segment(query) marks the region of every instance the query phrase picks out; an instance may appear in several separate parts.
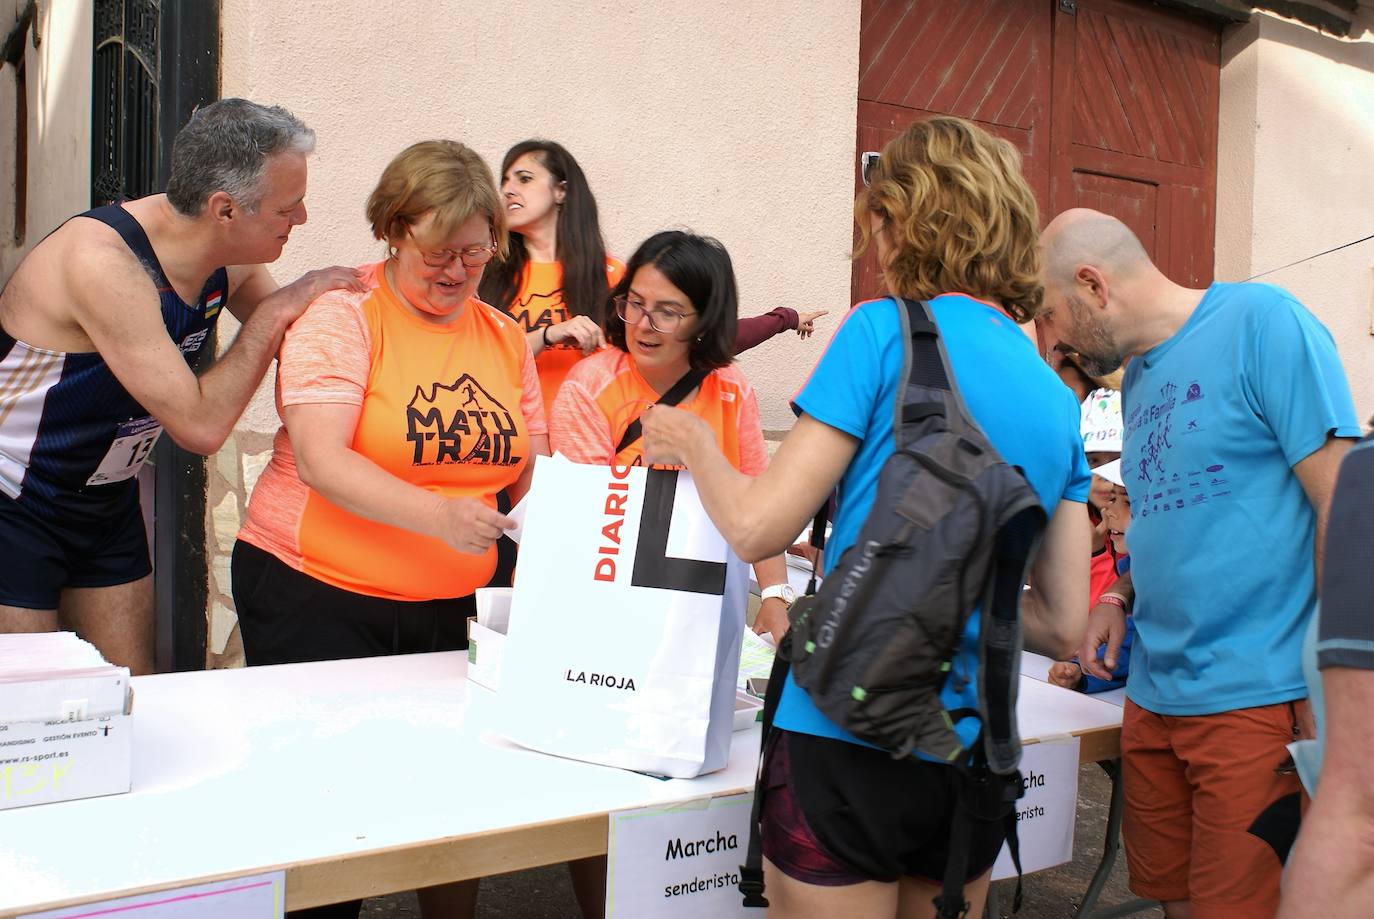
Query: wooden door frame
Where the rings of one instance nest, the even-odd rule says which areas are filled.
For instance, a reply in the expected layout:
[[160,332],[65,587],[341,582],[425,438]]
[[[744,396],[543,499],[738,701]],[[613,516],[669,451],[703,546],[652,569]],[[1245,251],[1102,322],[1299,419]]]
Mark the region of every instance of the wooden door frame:
[[[164,437],[156,482],[155,509],[160,510],[155,519],[155,595],[159,670],[202,670],[206,667],[209,560],[206,531],[206,512],[208,488],[206,457],[187,452]],[[160,84],[158,188],[164,188],[169,175],[173,139],[197,108],[220,98],[220,0],[163,0],[160,40],[161,69]],[[217,340],[213,329],[202,350],[207,355],[215,354]]]
[[[1198,175],[1196,168],[1073,144],[1074,67],[1077,37],[1078,2],[1070,13],[1062,3],[1055,5],[1051,63],[1053,83],[1050,96],[1050,182],[1047,219],[1075,204],[1073,175],[1077,170],[1110,177],[1152,182],[1162,189],[1175,184],[1193,184]],[[1205,24],[1199,16],[1157,7],[1146,7],[1124,0],[1082,0],[1095,10],[1155,27],[1162,18],[1187,37],[1202,42],[1216,41],[1216,26]],[[1215,110],[1210,121],[1210,143],[1202,145],[1210,152],[1210,161],[1203,169],[1202,194],[1211,204],[1212,220],[1207,223],[1204,249],[1215,255],[1216,150],[1218,119]],[[1170,276],[1182,263],[1183,255],[1174,250],[1170,240],[1164,240],[1154,255],[1159,268]],[[1171,194],[1161,194],[1157,200],[1158,225],[1171,225],[1174,202]],[[1219,95],[1210,100],[1213,106],[1219,105]]]
[[[127,78],[122,76],[112,91],[119,95],[115,115],[120,121],[114,147],[115,175],[103,172],[101,158],[106,149],[101,142],[100,83],[93,82],[91,171],[92,203],[104,204],[103,195],[146,195],[166,188],[174,137],[197,107],[220,98],[220,0],[138,0],[141,15],[156,9],[156,39],[139,53],[149,58],[155,43],[157,61],[140,60],[152,73],[157,98],[147,104],[156,106],[156,161],[149,172],[146,163],[124,162],[123,121],[129,116],[123,107]],[[150,549],[154,572],[156,668],[160,671],[200,670],[205,668],[207,639],[208,565],[206,529],[207,474],[205,458],[186,452],[164,436],[151,457],[153,519]],[[132,0],[112,0],[127,17]],[[214,354],[213,332],[200,353]],[[98,28],[92,50],[93,58],[103,45]]]

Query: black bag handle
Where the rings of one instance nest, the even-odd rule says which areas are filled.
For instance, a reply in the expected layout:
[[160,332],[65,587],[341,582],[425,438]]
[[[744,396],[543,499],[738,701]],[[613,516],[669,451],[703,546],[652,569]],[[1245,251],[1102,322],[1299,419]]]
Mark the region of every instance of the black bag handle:
[[826,533],[833,495],[827,497],[818,510],[812,525],[810,543],[817,551],[811,574],[804,595],[811,596],[816,593],[818,582],[818,575],[822,568],[824,557],[824,547],[826,539]]
[[[657,400],[656,405],[677,406],[690,392],[699,387],[711,371],[691,369]],[[626,429],[613,455],[613,459],[642,436],[641,417],[636,417]]]
[[[790,630],[783,638],[776,651],[768,682],[763,705],[760,760],[756,775],[750,825],[750,831],[744,863],[740,867],[740,882],[738,887],[743,895],[743,905],[747,908],[768,908],[769,902],[764,895],[761,840],[761,820],[764,803],[764,769],[765,755],[770,742],[780,742],[774,740],[774,718],[790,668],[791,636]],[[817,549],[818,554],[805,596],[814,596],[817,585],[817,574],[822,566],[827,524],[833,497],[828,495],[820,507],[813,522],[811,545]]]
[[740,867],[740,881],[737,887],[743,895],[743,906],[747,908],[767,908],[770,902],[763,895],[765,890],[762,867],[761,820],[764,803],[764,770],[765,756],[774,733],[773,721],[790,667],[788,642],[790,637],[785,635],[775,655],[766,690],[762,715],[762,727],[759,765],[757,769],[745,861]]

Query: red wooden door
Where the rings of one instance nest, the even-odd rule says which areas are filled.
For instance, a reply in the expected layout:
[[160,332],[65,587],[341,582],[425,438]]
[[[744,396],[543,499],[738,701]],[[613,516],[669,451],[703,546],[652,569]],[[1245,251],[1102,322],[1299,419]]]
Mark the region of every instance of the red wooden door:
[[1197,288],[1212,281],[1215,230],[1216,162],[1221,33],[1215,26],[1180,14],[1121,0],[1076,0],[1072,16],[1061,10],[1056,16],[1054,42],[1054,116],[1052,132],[1051,214],[1080,205],[1115,215],[1134,230],[1160,269],[1178,283]]
[[[857,143],[858,151],[876,150],[920,117],[931,114],[951,114],[967,118],[1016,144],[1023,154],[1026,175],[1039,201],[1049,200],[1049,182],[1052,9],[1045,0],[863,0],[861,18]],[[875,256],[871,253],[854,265],[851,292],[855,301],[875,296],[879,291]],[[861,184],[856,167],[856,190]]]
[[[1025,175],[1040,205],[1044,221],[1067,207],[1090,206],[1119,216],[1135,230],[1166,273],[1183,283],[1204,284],[1212,278],[1219,35],[1217,27],[1138,2],[1109,0],[866,0],[862,3],[856,153],[877,149],[916,119],[932,113],[966,117],[1016,144],[1022,154]],[[858,301],[880,291],[872,253],[854,265],[851,294]]]

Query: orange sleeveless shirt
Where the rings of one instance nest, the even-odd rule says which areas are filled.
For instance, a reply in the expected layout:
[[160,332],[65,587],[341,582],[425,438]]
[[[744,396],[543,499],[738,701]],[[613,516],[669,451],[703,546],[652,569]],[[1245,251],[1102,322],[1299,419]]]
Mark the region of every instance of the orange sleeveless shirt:
[[[416,317],[398,300],[379,265],[364,269],[374,289],[364,293],[333,291],[318,298],[288,330],[280,353],[277,377],[277,411],[290,404],[344,403],[362,407],[351,448],[402,480],[448,497],[474,497],[494,507],[496,493],[517,481],[532,453],[531,436],[547,432],[534,361],[522,330],[507,316],[473,297],[455,322],[443,327]],[[494,548],[479,556],[458,553],[440,540],[362,518],[332,504],[299,480],[286,426],[277,430],[273,456],[253,491],[240,538],[276,556],[286,564],[332,586],[371,596],[410,601],[462,597],[488,582],[496,565]]]

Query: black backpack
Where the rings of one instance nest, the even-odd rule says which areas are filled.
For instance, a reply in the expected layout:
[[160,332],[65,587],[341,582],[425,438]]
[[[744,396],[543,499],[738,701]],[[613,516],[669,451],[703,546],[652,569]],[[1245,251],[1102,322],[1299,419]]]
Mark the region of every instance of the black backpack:
[[[833,723],[901,759],[917,752],[960,769],[963,779],[942,895],[936,901],[940,916],[960,916],[972,820],[1003,820],[1019,872],[1014,803],[1021,793],[1016,707],[1021,647],[1019,602],[1025,579],[1047,522],[1047,514],[1020,470],[1005,463],[970,416],[951,373],[938,330],[925,303],[901,300],[900,318],[906,346],[903,379],[894,407],[895,452],[883,463],[874,504],[856,539],[815,594],[814,585],[790,610],[791,627],[776,658],[765,705],[765,742],[789,666],[794,680]],[[976,610],[980,616],[978,708],[947,710],[940,697],[969,618]],[[765,906],[757,840],[763,790],[756,786],[748,865],[743,866],[740,886],[747,906]],[[981,719],[981,730],[972,748],[963,745],[954,726],[969,716]],[[812,531],[824,538],[824,507]]]

